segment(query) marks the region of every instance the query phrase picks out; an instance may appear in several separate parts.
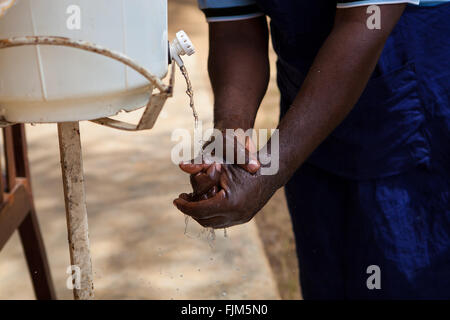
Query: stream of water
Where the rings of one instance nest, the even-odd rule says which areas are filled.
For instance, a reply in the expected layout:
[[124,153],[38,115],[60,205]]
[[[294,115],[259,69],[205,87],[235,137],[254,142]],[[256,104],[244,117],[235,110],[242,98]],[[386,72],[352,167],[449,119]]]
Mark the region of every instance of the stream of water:
[[[194,93],[190,79],[187,71],[186,67],[181,65],[180,70],[185,79],[187,88],[186,93],[189,98],[190,107],[192,111],[194,119],[194,130],[198,130],[198,123],[199,119],[198,114],[195,107],[194,100]],[[214,241],[216,237],[214,228],[205,228],[205,229],[200,235],[200,236],[205,232],[207,233],[206,238],[210,246],[213,246]],[[188,227],[189,220],[189,216],[185,215],[185,228],[184,233],[186,236]],[[224,228],[224,237],[228,237],[226,228]],[[200,141],[201,145],[203,145],[203,141]]]

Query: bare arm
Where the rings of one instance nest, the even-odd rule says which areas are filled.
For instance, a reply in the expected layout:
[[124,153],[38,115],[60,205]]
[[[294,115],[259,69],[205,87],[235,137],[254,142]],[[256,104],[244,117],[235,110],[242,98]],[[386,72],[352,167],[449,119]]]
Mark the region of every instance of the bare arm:
[[209,74],[214,94],[214,122],[216,128],[220,129],[233,128],[231,129],[241,128],[245,130],[253,127],[257,111],[266,91],[269,79],[268,44],[268,30],[265,16],[246,20],[223,22],[214,22],[209,24],[210,49],[208,66]]
[[405,4],[381,6],[381,30],[369,30],[366,25],[366,7],[359,7],[348,9],[337,9],[334,28],[320,50],[303,84],[290,109],[279,124],[280,136],[280,171],[275,180],[278,187],[284,185],[297,168],[302,164],[311,153],[344,119],[359,99],[375,67],[384,46],[385,42],[404,10]]
[[[220,174],[219,183],[220,191],[214,196],[205,200],[197,201],[187,194],[182,194],[173,202],[182,212],[189,215],[205,227],[223,228],[247,222],[263,207],[277,189],[285,184],[311,153],[343,120],[359,99],[376,65],[386,40],[403,12],[405,4],[381,6],[381,30],[369,30],[366,26],[366,7],[337,10],[334,28],[320,50],[300,90],[291,107],[279,124],[280,135],[279,164],[279,172],[273,176],[250,173],[234,165],[226,165]],[[217,114],[221,114],[219,109]]]

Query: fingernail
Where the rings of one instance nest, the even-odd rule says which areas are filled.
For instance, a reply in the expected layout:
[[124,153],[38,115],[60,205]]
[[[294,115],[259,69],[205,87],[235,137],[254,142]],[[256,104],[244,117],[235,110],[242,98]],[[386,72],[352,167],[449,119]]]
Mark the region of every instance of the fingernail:
[[252,172],[252,173],[256,172],[259,168],[260,167],[259,163],[254,161],[250,161],[248,165],[247,166],[248,170]]

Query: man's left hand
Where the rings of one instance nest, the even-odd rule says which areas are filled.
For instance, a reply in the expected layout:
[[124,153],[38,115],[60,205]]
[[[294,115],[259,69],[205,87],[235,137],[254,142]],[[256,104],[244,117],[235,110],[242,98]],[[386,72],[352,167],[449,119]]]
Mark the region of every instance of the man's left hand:
[[[236,165],[222,165],[218,179],[217,193],[213,193],[201,200],[195,198],[194,194],[180,194],[178,198],[174,200],[174,205],[185,214],[190,216],[200,224],[205,227],[220,228],[225,228],[245,223],[251,220],[255,215],[267,202],[277,189],[271,181],[271,176],[267,176],[261,175],[259,171],[253,174],[248,172]],[[193,186],[194,190],[202,186]]]

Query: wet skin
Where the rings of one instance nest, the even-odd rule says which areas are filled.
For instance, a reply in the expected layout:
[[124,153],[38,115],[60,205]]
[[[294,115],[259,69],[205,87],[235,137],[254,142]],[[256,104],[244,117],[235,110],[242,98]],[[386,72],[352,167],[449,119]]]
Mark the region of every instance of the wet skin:
[[[206,227],[223,228],[247,222],[264,206],[277,189],[283,186],[317,146],[342,122],[360,97],[377,63],[385,42],[404,10],[406,4],[381,5],[381,30],[369,30],[366,25],[367,15],[366,6],[337,10],[333,29],[317,55],[311,68],[300,90],[291,107],[278,126],[280,143],[279,156],[279,173],[269,176],[262,176],[255,166],[250,167],[234,165],[200,164],[181,164],[180,168],[191,175],[193,194],[182,194],[173,202],[178,209]],[[209,23],[210,39],[209,72],[215,99],[214,108],[214,124],[217,129],[236,128],[247,129],[253,127],[257,111],[267,88],[269,69],[267,54],[268,36],[267,25],[264,17],[238,21]]]
[[[193,218],[204,227],[223,228],[247,222],[261,209],[274,193],[275,189],[265,187],[265,181],[268,176],[261,175],[258,173],[252,174],[240,167],[235,165],[222,165],[221,171],[218,177],[217,185],[209,190],[210,194],[204,194],[200,199],[193,194],[181,194],[175,202],[176,206],[183,212]],[[193,179],[196,180],[195,174]]]

